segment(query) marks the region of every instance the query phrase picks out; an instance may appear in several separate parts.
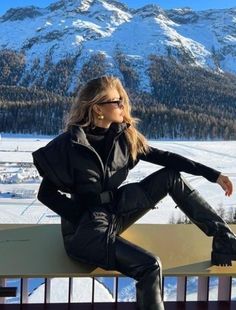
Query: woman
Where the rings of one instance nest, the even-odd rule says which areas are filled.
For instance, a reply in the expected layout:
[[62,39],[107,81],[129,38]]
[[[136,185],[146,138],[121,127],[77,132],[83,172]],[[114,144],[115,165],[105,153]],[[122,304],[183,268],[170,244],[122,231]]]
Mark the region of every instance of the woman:
[[[121,233],[151,209],[155,208],[156,204],[168,194],[172,197],[181,210],[207,235],[213,237],[212,264],[231,264],[231,260],[236,258],[236,236],[225,222],[188,182],[181,176],[180,171],[203,176],[211,182],[218,183],[229,197],[232,193],[232,184],[228,177],[223,175],[218,171],[174,153],[157,149],[148,145],[147,140],[136,128],[137,119],[131,116],[131,108],[128,96],[119,79],[113,76],[102,76],[90,81],[82,87],[69,113],[64,131],[45,146],[32,153],[34,163],[43,178],[38,193],[38,199],[43,203],[61,216],[61,227],[66,252],[72,258],[79,261],[98,266],[108,270],[116,270],[136,280],[136,294],[138,310],[164,309],[162,294],[162,268],[160,258],[121,237]],[[140,181],[120,186],[127,176],[130,169],[134,167],[140,159],[149,162],[166,167],[156,171]],[[71,198],[61,194],[58,190],[71,194]]]

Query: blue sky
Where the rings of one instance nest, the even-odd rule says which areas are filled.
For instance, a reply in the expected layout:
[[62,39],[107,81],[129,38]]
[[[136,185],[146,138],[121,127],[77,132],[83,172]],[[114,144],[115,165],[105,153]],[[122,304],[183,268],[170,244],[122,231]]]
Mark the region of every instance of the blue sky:
[[[143,6],[147,4],[155,3],[165,9],[188,6],[195,10],[202,10],[212,8],[225,8],[236,7],[236,1],[234,0],[177,0],[119,0],[132,8],[138,8]],[[4,14],[7,9],[14,7],[23,7],[29,5],[33,5],[41,7],[47,7],[50,3],[57,2],[57,0],[0,0],[0,15]]]

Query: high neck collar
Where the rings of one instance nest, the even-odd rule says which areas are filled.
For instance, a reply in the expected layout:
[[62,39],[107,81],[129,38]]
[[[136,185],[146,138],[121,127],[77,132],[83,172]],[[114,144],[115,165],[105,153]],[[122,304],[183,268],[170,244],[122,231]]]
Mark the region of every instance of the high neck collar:
[[[127,129],[130,125],[130,124],[125,122],[119,123],[114,122],[112,123],[111,123],[110,127],[106,128],[98,126],[95,126],[95,130],[99,132],[99,131],[102,132],[104,131],[105,132],[109,130],[113,131],[115,135],[116,134],[117,134]],[[84,127],[82,127],[79,125],[78,125],[81,129],[83,128],[84,130]],[[92,128],[90,125],[89,127],[85,127],[88,128]]]
[[[72,141],[81,143],[88,144],[88,143],[85,132],[84,127],[80,126],[80,124],[76,125],[73,125],[70,130],[72,135]],[[113,122],[108,129],[109,131],[113,131],[114,135],[114,137],[124,131],[129,127],[130,127],[130,123],[122,122],[124,123],[117,123]]]
[[95,127],[89,127],[85,130],[86,132],[87,133],[99,135],[103,135],[107,133],[109,131],[109,127],[107,128],[102,127],[98,126],[93,126]]

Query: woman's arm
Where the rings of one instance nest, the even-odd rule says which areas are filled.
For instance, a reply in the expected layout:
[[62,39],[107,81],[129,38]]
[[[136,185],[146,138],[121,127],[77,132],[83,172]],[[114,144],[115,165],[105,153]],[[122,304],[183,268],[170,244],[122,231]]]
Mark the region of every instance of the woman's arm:
[[77,203],[65,195],[60,193],[57,188],[48,178],[44,177],[40,185],[37,197],[39,201],[55,212],[62,217],[71,222],[75,224],[78,220],[78,218],[80,214],[80,209]]
[[150,150],[148,154],[140,154],[138,155],[138,159],[139,159],[156,164],[173,168],[176,170],[186,172],[195,175],[200,175],[204,177],[211,182],[216,182],[221,172],[219,171],[204,165],[200,163],[189,159],[185,157],[175,153],[167,151],[164,151],[150,146]]

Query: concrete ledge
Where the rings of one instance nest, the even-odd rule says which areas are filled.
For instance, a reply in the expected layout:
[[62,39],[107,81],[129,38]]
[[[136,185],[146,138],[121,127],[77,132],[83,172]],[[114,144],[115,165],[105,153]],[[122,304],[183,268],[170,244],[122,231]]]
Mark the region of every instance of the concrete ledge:
[[[0,277],[7,278],[11,278],[20,277],[24,278],[43,277],[67,277],[90,276],[108,276],[121,275],[116,271],[107,271],[95,266],[80,263],[68,257],[65,251],[62,238],[60,224],[0,224]],[[163,265],[163,276],[236,276],[236,261],[234,261],[232,266],[225,267],[217,266],[212,266],[210,261],[212,237],[206,236],[199,228],[192,224],[134,224],[121,235],[123,237],[160,257]],[[236,224],[228,225],[236,232]]]

